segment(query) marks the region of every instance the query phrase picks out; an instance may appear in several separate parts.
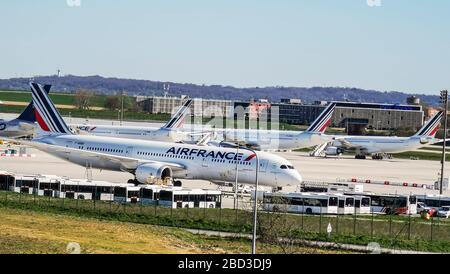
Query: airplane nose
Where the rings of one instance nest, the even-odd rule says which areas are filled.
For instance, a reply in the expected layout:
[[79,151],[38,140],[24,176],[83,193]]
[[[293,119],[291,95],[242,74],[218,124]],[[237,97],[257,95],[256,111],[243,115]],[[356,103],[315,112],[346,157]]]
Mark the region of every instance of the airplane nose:
[[302,177],[296,170],[293,175],[293,180],[295,185],[298,185],[302,183],[303,181]]

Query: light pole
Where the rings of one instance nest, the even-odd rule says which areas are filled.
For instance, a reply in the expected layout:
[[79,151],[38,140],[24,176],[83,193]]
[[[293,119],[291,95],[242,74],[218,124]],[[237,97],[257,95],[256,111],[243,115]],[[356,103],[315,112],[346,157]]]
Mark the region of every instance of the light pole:
[[[253,223],[252,244],[252,254],[256,254],[256,249],[257,229],[257,204],[258,200],[257,198],[257,194],[259,183],[258,174],[259,176],[259,166],[260,164],[258,156],[255,150],[254,150],[250,148],[245,148],[245,149],[250,151],[251,152],[255,155],[256,164],[255,189],[255,193],[253,209]],[[236,148],[239,149],[240,143],[238,142],[234,144],[238,147]],[[236,178],[237,178],[237,174],[236,173]],[[236,180],[237,183],[237,179]]]
[[[238,161],[236,161],[236,168],[235,183],[234,206],[235,210],[239,209],[238,208]],[[239,155],[239,145],[236,146],[237,150],[236,155]]]
[[443,140],[442,157],[441,166],[440,191],[440,195],[444,194],[443,193],[444,170],[445,166],[446,154],[446,149],[447,129],[447,122],[448,102],[448,92],[447,90],[443,90],[442,92],[441,90],[441,99],[443,104],[444,112],[444,133]]
[[252,245],[252,254],[256,254],[256,246],[257,228],[257,210],[258,196],[257,198],[258,187],[259,181],[258,183],[259,163],[259,159],[257,154],[254,150],[250,149],[248,149],[254,153],[256,160],[256,168],[255,187],[254,207],[253,210],[253,226]]
[[122,91],[121,96],[121,109],[120,116],[121,114],[120,119],[120,125],[122,126],[123,119],[124,113],[124,91]]

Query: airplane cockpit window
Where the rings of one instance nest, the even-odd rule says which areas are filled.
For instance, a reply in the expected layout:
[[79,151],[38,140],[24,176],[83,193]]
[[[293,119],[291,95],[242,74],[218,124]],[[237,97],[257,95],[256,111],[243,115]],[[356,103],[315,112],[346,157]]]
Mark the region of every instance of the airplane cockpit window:
[[292,165],[288,165],[288,168],[291,169],[295,169]]
[[287,169],[289,168],[285,165],[281,165],[280,168],[283,169]]

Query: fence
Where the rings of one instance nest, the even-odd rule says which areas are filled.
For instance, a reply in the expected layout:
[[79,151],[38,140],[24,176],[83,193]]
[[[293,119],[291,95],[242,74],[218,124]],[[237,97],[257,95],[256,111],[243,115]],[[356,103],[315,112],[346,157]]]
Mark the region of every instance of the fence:
[[[372,242],[378,242],[382,247],[428,251],[450,252],[450,222],[446,219],[432,218],[428,221],[412,216],[379,215],[374,213],[363,215],[331,215],[319,214],[315,215],[299,214],[292,214],[282,211],[272,212],[262,211],[264,205],[259,203],[258,228],[259,241],[270,241],[275,237],[282,237],[294,240],[316,240],[339,243],[358,244],[365,245]],[[28,194],[0,191],[0,206],[18,208],[28,210],[58,213],[147,224],[170,226],[195,229],[210,230],[249,234],[252,229],[252,201],[239,199],[239,209],[211,208],[172,208],[160,206],[156,203],[152,205],[145,205],[141,203],[118,203],[113,201],[83,200],[40,196],[36,194]]]

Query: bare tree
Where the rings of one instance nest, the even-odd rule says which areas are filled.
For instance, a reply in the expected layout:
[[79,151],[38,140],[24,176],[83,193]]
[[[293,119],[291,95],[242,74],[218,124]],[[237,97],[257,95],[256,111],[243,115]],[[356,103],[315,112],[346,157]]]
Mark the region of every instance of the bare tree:
[[81,89],[77,91],[75,95],[75,100],[76,106],[80,109],[85,110],[89,110],[91,102],[92,96],[93,98],[93,93],[87,90]]
[[266,210],[260,214],[258,220],[258,234],[260,241],[278,247],[285,254],[291,254],[296,252],[297,248],[300,244],[295,235],[297,231],[297,227],[294,220],[290,214],[288,214],[288,204],[285,199],[280,197],[275,200],[271,200],[271,204],[277,205],[270,208],[265,207],[262,203],[262,207]]
[[104,107],[111,110],[116,110],[120,108],[121,101],[119,96],[108,96],[105,102],[105,103]]

